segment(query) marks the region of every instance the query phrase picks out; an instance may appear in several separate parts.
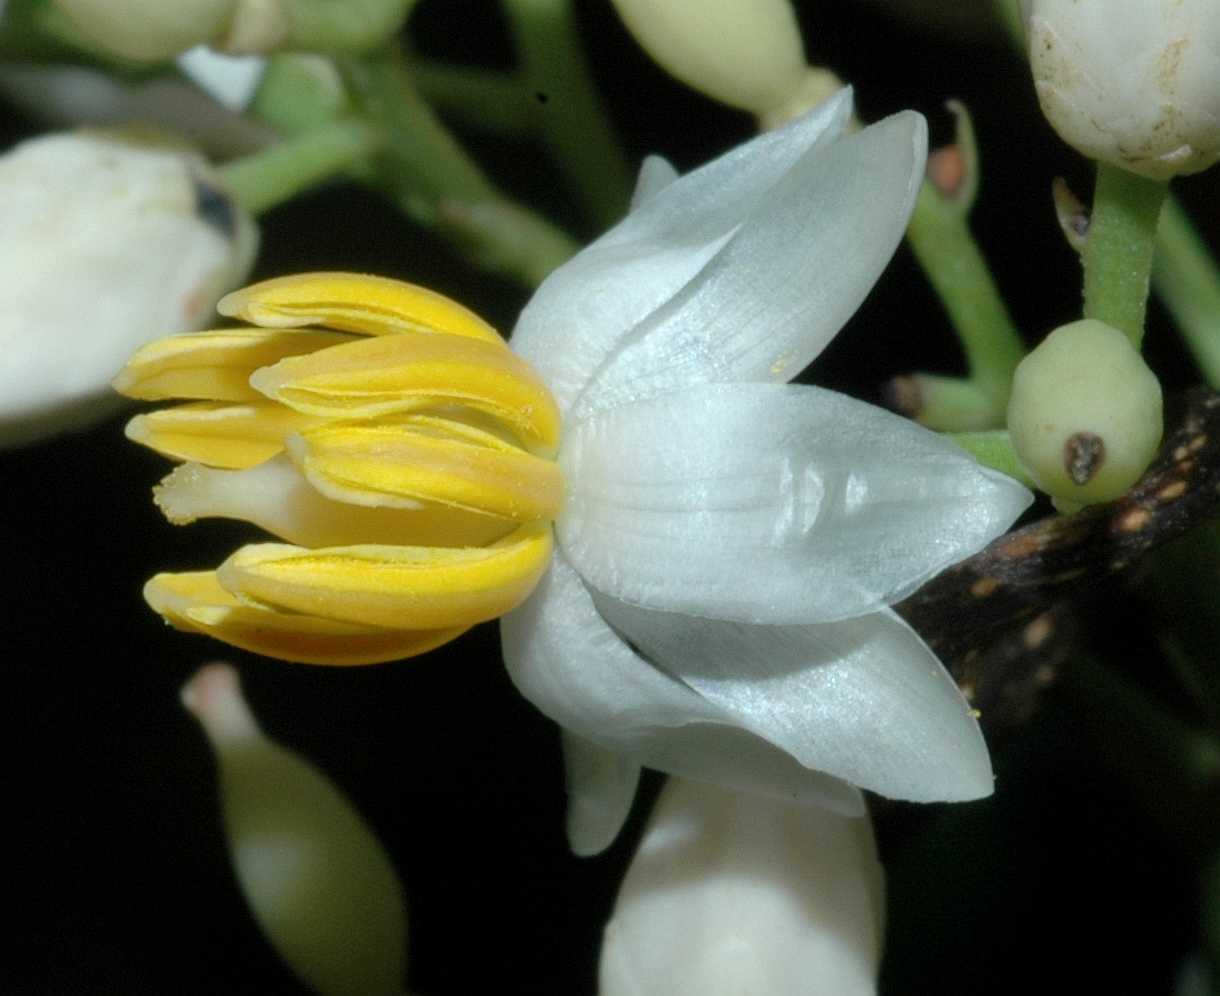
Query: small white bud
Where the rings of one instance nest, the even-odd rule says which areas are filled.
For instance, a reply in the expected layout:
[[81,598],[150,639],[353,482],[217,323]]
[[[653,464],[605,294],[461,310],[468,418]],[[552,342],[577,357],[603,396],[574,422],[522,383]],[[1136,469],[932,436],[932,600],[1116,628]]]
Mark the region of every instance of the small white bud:
[[746,992],[776,996],[862,996],[874,993],[881,934],[883,880],[868,819],[849,819],[822,808],[733,792],[716,786],[671,778],[665,787],[619,893],[613,916],[606,928],[600,966],[600,996],[737,996]]
[[761,116],[778,111],[798,97],[806,82],[806,63],[798,27],[790,0],[613,0],[623,21],[641,46],[670,74],[710,97]]
[[115,132],[85,131],[47,135],[22,143],[0,157],[0,351],[0,445],[25,442],[89,420],[115,404],[108,384],[136,347],[159,336],[199,328],[212,317],[217,298],[246,278],[258,239],[252,222],[229,197],[217,175],[198,152],[160,137]]
[[264,736],[244,700],[236,671],[224,663],[202,667],[182,690],[183,703],[201,722],[219,761],[225,829],[238,881],[263,931],[285,962],[321,996],[396,996],[403,991],[406,957],[406,915],[401,886],[392,864],[373,833],[334,785],[305,760]]
[[1139,479],[1155,454],[1162,435],[1162,391],[1158,380],[1122,332],[1097,320],[1086,319],[1057,328],[1017,366],[1008,413],[1008,426],[1016,453],[1037,484],[1051,496],[1073,506],[1114,500]]
[[1034,82],[1044,114],[1062,138],[1084,155],[1158,180],[1205,169],[1220,158],[1220,5],[1214,0],[1021,0]]

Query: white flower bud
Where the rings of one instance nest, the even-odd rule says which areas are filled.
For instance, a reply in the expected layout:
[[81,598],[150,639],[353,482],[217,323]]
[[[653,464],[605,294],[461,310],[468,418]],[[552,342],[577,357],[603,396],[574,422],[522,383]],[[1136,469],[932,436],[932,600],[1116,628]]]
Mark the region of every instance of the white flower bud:
[[406,915],[401,886],[390,861],[375,836],[335,786],[307,762],[263,735],[241,694],[237,673],[230,665],[214,664],[203,667],[183,689],[183,703],[201,722],[219,760],[225,829],[238,881],[265,935],[288,965],[321,996],[396,996],[403,991],[406,960]]
[[868,820],[846,818],[822,808],[738,793],[715,786],[671,778],[663,791],[641,844],[623,882],[612,918],[606,928],[600,968],[600,996],[727,996],[751,992],[776,996],[854,996],[874,993],[882,925],[882,877]]
[[107,411],[114,404],[108,384],[135,348],[160,335],[199,328],[212,317],[215,301],[247,276],[257,240],[253,224],[231,200],[205,160],[191,149],[149,136],[85,131],[42,136],[19,145],[0,158],[0,356],[0,444],[22,443],[97,417],[99,402]]
[[1051,496],[1075,506],[1117,499],[1140,478],[1155,454],[1162,435],[1162,394],[1159,382],[1123,332],[1091,318],[1057,328],[1017,366],[1008,413],[1008,426],[1016,453],[1039,486]]
[[89,40],[119,55],[138,61],[162,61],[198,44],[207,43],[221,36],[228,26],[238,4],[237,0],[75,0],[53,0],[53,2]]
[[1063,139],[1085,155],[1158,180],[1205,169],[1220,158],[1220,5],[1214,0],[1021,0],[1035,87],[1044,113]]
[[795,100],[805,83],[806,63],[798,27],[790,0],[613,0],[620,16],[634,37],[659,65],[683,82],[726,104],[764,116]]

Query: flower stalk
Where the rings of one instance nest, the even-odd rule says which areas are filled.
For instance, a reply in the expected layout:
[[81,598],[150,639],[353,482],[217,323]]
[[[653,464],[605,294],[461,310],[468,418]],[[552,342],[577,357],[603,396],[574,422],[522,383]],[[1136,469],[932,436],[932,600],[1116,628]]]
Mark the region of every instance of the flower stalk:
[[387,138],[379,164],[379,184],[414,221],[436,230],[482,267],[509,276],[530,287],[540,282],[546,275],[576,252],[577,244],[550,221],[502,195],[438,119],[415,85],[399,53],[391,49],[363,60],[342,60],[340,67],[355,102],[368,119],[385,127]]
[[1180,203],[1170,196],[1166,201],[1157,232],[1156,249],[1152,271],[1152,286],[1172,316],[1205,381],[1213,388],[1220,388],[1220,272],[1208,248]]
[[226,185],[237,201],[248,213],[258,215],[292,198],[314,185],[357,165],[378,152],[384,146],[384,135],[377,129],[361,121],[348,118],[327,123],[258,152],[229,163],[220,171]]
[[1094,318],[1123,331],[1138,350],[1141,344],[1158,221],[1168,189],[1166,182],[1149,179],[1099,161],[1089,234],[1084,251],[1084,316]]
[[541,131],[591,221],[603,228],[618,220],[626,209],[631,193],[631,174],[624,155],[610,125],[582,51],[571,0],[506,0],[504,7],[523,68],[525,89],[541,104],[536,118]]

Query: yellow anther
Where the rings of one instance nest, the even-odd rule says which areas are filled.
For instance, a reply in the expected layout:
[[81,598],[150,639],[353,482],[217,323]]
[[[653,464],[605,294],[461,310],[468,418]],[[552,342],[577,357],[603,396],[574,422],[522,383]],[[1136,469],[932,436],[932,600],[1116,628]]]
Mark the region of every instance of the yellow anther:
[[302,432],[288,443],[291,455],[306,478],[319,492],[333,499],[360,505],[416,505],[420,499],[522,521],[557,517],[563,498],[563,478],[556,463],[536,457],[488,432],[455,420],[428,415],[409,415],[388,423],[329,423]]
[[528,596],[546,568],[552,551],[551,525],[532,522],[495,544],[484,548],[446,548],[390,546],[358,546],[312,550],[281,544],[250,545],[239,550],[218,569],[219,583],[246,603],[352,623],[390,628],[431,629],[466,626],[495,618],[516,607]]
[[263,394],[301,412],[334,418],[371,418],[454,404],[468,406],[506,422],[527,444],[544,449],[554,448],[559,438],[560,414],[549,392],[529,366],[502,346],[461,336],[404,332],[396,335],[354,341],[306,355],[293,356],[254,372],[249,383]]
[[144,597],[150,606],[178,629],[208,635],[251,652],[288,661],[335,665],[360,665],[408,657],[424,653],[461,635],[466,626],[431,630],[406,630],[356,625],[305,615],[280,613],[241,603],[218,583],[215,571],[157,574],[144,587]]
[[370,335],[390,334],[407,331],[448,333],[503,344],[500,334],[472,312],[441,294],[412,284],[369,275],[334,272],[322,272],[274,278],[228,294],[217,305],[219,313],[273,329],[313,325]]
[[212,467],[242,469],[255,466],[283,451],[285,435],[317,424],[321,419],[292,410],[273,402],[263,400],[245,404],[229,404],[217,402],[197,402],[135,416],[125,427],[128,439],[151,448],[172,459],[198,462]]
[[263,400],[249,382],[250,375],[257,369],[281,360],[355,340],[343,333],[312,330],[233,329],[201,332],[172,336],[149,343],[137,351],[114,380],[113,388],[126,396],[144,400],[179,398],[237,402]]

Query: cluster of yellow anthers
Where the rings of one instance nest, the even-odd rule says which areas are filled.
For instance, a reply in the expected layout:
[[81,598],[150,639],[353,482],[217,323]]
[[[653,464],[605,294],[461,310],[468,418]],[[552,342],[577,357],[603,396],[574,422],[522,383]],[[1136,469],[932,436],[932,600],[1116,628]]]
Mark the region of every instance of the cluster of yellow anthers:
[[[157,501],[174,522],[221,513],[262,522],[291,542],[244,545],[215,571],[158,574],[145,587],[146,601],[175,626],[281,659],[330,664],[368,663],[419,654],[515,607],[529,594],[549,563],[552,521],[563,502],[563,479],[553,459],[560,431],[560,413],[544,384],[491,327],[465,308],[432,291],[383,278],[341,273],[321,273],[273,279],[227,295],[217,310],[256,326],[176,335],[140,348],[114,383],[119,392],[142,400],[189,399],[187,404],[138,416],[127,426],[129,437],[185,464],[163,481]],[[272,486],[277,510],[260,520],[261,482],[270,469],[293,476],[291,487]]]

